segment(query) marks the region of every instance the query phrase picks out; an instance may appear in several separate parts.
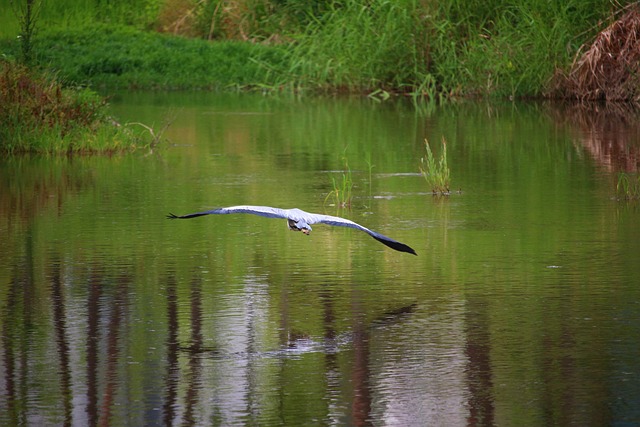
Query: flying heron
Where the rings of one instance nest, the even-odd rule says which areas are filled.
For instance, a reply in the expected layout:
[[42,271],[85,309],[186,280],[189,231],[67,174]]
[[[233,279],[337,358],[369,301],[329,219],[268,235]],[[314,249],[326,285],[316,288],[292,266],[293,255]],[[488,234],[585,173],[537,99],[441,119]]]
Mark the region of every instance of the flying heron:
[[306,236],[312,231],[311,224],[322,223],[335,226],[339,226],[353,228],[365,232],[381,243],[397,251],[410,253],[416,255],[416,251],[407,245],[371,230],[350,220],[334,216],[310,213],[304,211],[299,209],[281,209],[272,207],[260,206],[233,206],[179,216],[172,214],[166,216],[170,219],[186,219],[213,214],[231,214],[240,213],[251,214],[271,218],[280,218],[287,219],[288,228],[293,231],[302,231]]

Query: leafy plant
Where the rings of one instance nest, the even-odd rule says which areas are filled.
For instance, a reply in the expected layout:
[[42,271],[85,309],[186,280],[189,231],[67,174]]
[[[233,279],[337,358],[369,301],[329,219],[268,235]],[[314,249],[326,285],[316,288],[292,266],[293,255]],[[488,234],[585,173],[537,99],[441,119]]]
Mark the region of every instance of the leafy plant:
[[447,152],[445,139],[443,137],[442,142],[442,151],[439,160],[436,161],[436,159],[427,140],[425,140],[426,155],[421,158],[421,163],[420,170],[423,176],[431,188],[434,195],[442,195],[440,196],[450,195],[450,170],[447,163]]

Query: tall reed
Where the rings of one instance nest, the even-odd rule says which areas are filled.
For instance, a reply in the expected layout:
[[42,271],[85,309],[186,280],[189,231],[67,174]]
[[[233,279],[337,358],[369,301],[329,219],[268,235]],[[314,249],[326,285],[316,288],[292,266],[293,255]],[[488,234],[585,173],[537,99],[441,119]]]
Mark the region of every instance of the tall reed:
[[297,81],[300,85],[322,89],[353,91],[369,91],[382,88],[400,89],[410,92],[419,88],[429,88],[430,75],[427,66],[427,50],[425,29],[419,0],[400,0],[396,1],[376,0],[365,2],[354,0],[347,0],[340,3],[332,3],[332,8],[319,18],[309,24],[304,33],[296,38],[296,42],[290,52],[289,69],[285,71],[285,78]]
[[446,0],[437,2],[432,18],[431,58],[433,65],[432,71],[443,91],[454,94],[498,95],[503,96],[530,96],[543,94],[548,83],[557,69],[568,67],[581,45],[597,32],[599,23],[607,18],[617,8],[616,3],[622,5],[630,1],[612,2],[603,2],[599,0],[510,0],[500,1],[468,0]]

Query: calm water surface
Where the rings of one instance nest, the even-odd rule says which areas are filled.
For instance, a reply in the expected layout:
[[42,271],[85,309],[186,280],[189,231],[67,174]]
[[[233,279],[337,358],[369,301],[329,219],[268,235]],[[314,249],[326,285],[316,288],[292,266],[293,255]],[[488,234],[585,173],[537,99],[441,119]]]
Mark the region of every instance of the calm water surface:
[[[461,104],[434,108],[359,100],[266,98],[256,95],[120,94],[113,99],[113,113],[124,122],[144,122],[157,128],[170,121],[162,148],[115,157],[20,157],[0,162],[0,425],[374,425],[378,426],[537,425],[639,425],[640,419],[640,210],[638,203],[615,199],[618,172],[637,173],[640,143],[636,116],[532,104]],[[347,217],[416,248],[418,256],[392,251],[359,231],[316,225],[310,236],[288,232],[284,221],[245,215],[212,216],[183,221],[166,221],[165,216],[236,204],[294,207]],[[418,171],[426,137],[438,156],[444,136],[455,195],[433,198]],[[354,183],[352,208],[337,208],[327,196],[348,167]]]

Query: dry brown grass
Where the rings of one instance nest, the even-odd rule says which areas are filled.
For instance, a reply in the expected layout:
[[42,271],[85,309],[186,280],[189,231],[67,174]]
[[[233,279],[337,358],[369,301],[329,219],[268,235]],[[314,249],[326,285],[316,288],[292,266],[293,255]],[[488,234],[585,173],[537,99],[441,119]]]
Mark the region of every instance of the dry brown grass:
[[558,74],[554,82],[551,94],[558,97],[576,99],[586,101],[598,100],[615,101],[640,101],[640,7],[635,4],[624,9],[621,17],[613,22],[598,34],[589,49],[577,56],[568,74]]
[[196,2],[192,0],[170,0],[165,2],[159,13],[157,20],[157,28],[160,32],[164,32],[191,37],[199,36],[195,30],[196,14],[197,8],[201,2]]
[[209,39],[220,38],[230,40],[242,40],[246,41],[250,39],[250,33],[259,26],[254,10],[262,8],[268,9],[270,3],[265,0],[220,0],[214,3],[213,11],[207,12],[208,0],[167,0],[160,11],[157,21],[157,27],[159,31],[190,37],[199,37]]

